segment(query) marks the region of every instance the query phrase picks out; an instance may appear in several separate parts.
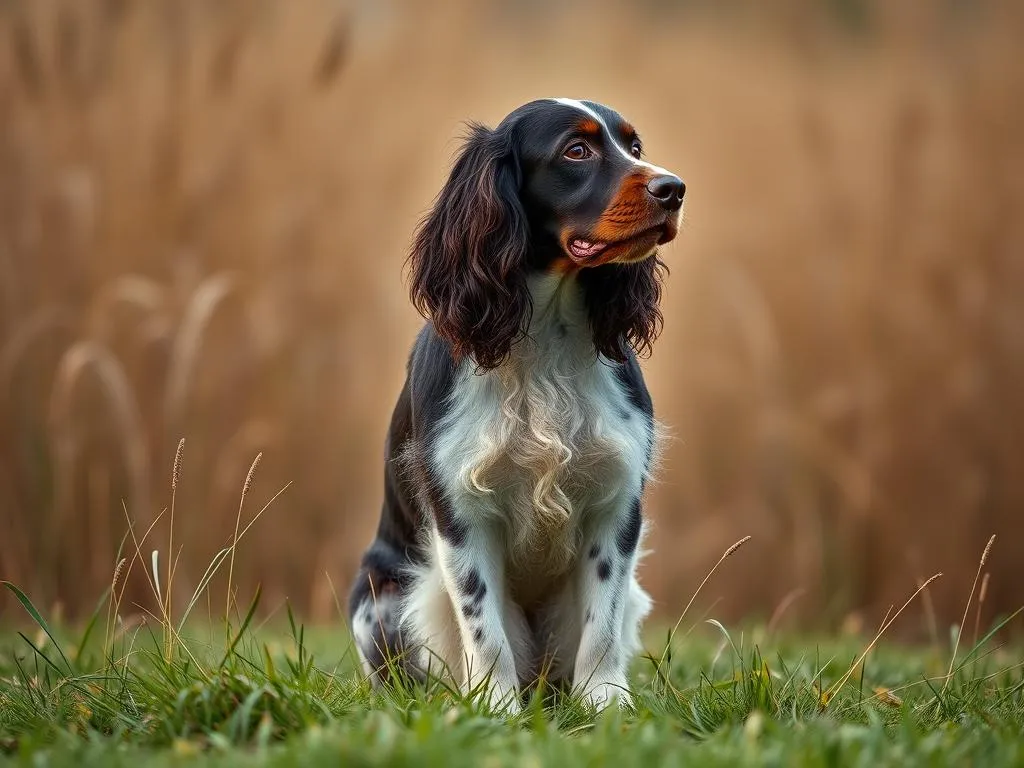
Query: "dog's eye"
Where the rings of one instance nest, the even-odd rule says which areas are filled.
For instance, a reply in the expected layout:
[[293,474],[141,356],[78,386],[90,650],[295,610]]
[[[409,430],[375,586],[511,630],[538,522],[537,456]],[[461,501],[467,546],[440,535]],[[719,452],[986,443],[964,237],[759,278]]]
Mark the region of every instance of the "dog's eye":
[[634,157],[639,159],[642,155],[642,147],[639,141],[635,139],[632,143],[630,151]]
[[585,142],[575,142],[568,147],[564,153],[565,157],[572,160],[583,160],[588,158],[593,154],[590,148]]

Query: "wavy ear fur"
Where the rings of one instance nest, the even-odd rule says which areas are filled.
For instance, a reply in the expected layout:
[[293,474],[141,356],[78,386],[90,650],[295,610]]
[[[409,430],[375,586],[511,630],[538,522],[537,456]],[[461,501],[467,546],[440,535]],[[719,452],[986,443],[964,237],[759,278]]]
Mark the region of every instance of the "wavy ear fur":
[[449,343],[457,360],[468,355],[483,369],[495,368],[506,359],[514,342],[523,334],[531,304],[524,275],[529,242],[529,226],[519,198],[521,174],[513,140],[508,131],[498,132],[474,123],[448,179],[430,211],[418,227],[408,262],[411,275],[411,298],[416,309],[431,320],[438,335]]
[[583,290],[595,347],[605,357],[618,362],[624,362],[631,346],[641,357],[649,354],[654,341],[661,331],[663,319],[659,306],[663,280],[669,269],[656,254],[640,262],[628,264],[609,264],[593,269],[580,270],[579,280]]

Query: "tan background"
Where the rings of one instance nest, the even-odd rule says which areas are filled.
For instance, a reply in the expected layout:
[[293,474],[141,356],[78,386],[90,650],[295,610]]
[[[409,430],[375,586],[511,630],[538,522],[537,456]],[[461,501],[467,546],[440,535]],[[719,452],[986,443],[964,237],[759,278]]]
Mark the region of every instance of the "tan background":
[[[174,522],[183,597],[234,528],[239,493],[253,455],[263,452],[244,518],[291,481],[242,547],[235,574],[244,595],[262,582],[268,610],[290,597],[308,620],[328,620],[373,529],[379,504],[383,436],[418,320],[408,303],[400,269],[413,226],[440,186],[465,119],[494,123],[520,103],[542,95],[589,98],[613,105],[640,128],[651,159],[682,174],[689,189],[684,231],[662,254],[673,269],[665,297],[666,329],[646,367],[659,414],[675,435],[648,507],[655,526],[644,576],[664,616],[676,614],[725,546],[747,533],[755,538],[716,575],[702,602],[718,616],[766,617],[795,594],[789,618],[825,627],[862,614],[872,623],[934,570],[947,573],[929,594],[941,623],[956,620],[987,537],[998,532],[985,614],[1022,603],[1024,471],[1024,73],[1020,51],[1022,15],[1011,3],[729,2],[387,2],[134,0],[14,0],[0,6],[0,576],[21,583],[41,604],[87,613],[110,579],[127,511],[145,527],[169,502],[172,460],[179,437],[187,438]],[[167,548],[165,517],[144,549]]]

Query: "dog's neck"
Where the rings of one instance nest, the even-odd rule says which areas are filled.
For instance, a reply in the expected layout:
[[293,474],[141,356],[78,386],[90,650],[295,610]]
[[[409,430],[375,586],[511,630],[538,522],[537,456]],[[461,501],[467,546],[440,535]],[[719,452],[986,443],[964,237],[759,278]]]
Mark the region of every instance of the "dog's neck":
[[574,274],[551,271],[535,273],[528,278],[532,307],[525,338],[513,350],[513,358],[534,357],[541,355],[563,355],[573,360],[597,360],[586,309],[582,287],[576,279]]

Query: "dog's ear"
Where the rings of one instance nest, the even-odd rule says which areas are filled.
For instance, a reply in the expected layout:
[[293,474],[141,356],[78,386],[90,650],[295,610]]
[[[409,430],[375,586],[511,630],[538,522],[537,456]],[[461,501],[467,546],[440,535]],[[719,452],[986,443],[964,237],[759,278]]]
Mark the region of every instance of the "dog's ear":
[[595,348],[606,357],[621,363],[625,360],[630,346],[641,356],[649,355],[653,343],[662,328],[663,318],[660,308],[662,284],[668,269],[656,254],[639,262],[627,264],[610,264],[591,269],[580,270],[579,280],[583,288]]
[[457,360],[469,355],[480,368],[494,368],[508,356],[511,346],[523,332],[530,308],[530,296],[524,275],[529,242],[528,221],[519,198],[521,172],[513,138],[508,130],[499,132],[474,124],[447,180],[431,210],[418,227],[409,259],[412,304],[430,320],[439,336],[449,343]]

